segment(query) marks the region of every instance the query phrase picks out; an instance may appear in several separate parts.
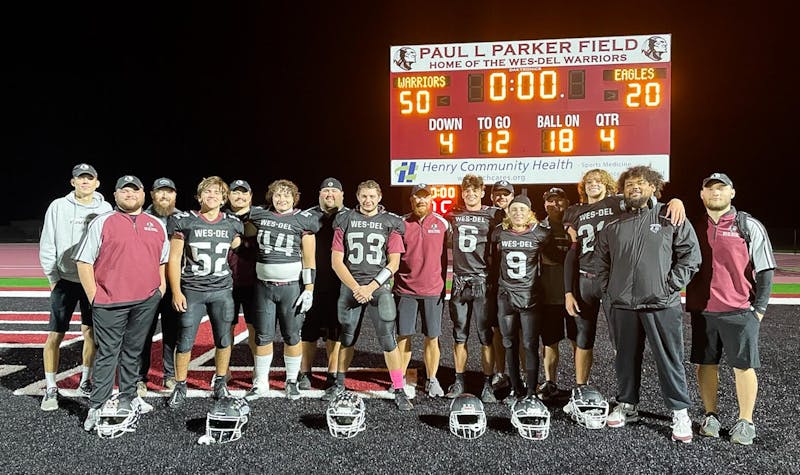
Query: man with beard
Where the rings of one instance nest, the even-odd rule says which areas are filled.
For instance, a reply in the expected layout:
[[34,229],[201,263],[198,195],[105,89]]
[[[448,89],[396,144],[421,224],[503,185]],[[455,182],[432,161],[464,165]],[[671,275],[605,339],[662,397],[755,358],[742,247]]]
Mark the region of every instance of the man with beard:
[[546,381],[536,390],[544,401],[559,396],[557,381],[559,358],[559,344],[565,337],[569,340],[574,353],[577,332],[575,319],[567,313],[564,303],[564,260],[571,241],[565,230],[563,222],[564,214],[569,205],[569,201],[563,188],[552,187],[542,195],[547,216],[539,225],[543,228],[549,230],[551,238],[543,247],[540,255],[541,263],[539,268],[540,310],[542,317],[541,337],[544,348],[543,364]]
[[[254,359],[256,354],[254,319],[254,297],[256,278],[256,263],[258,255],[258,245],[255,236],[244,236],[240,246],[228,252],[228,261],[233,279],[233,290],[234,310],[233,321],[231,327],[231,337],[233,342],[235,335],[235,328],[238,323],[240,309],[243,314],[248,331],[248,346]],[[244,223],[249,220],[252,203],[252,188],[248,182],[241,179],[233,180],[229,185],[230,193],[227,210],[238,218]]]
[[432,196],[429,187],[423,184],[413,186],[410,199],[412,212],[403,217],[405,232],[403,236],[406,252],[401,255],[399,268],[395,276],[393,291],[397,304],[398,345],[403,360],[403,375],[405,375],[412,356],[411,339],[417,332],[417,315],[421,316],[422,332],[424,337],[423,354],[427,376],[425,389],[430,397],[440,397],[445,395],[436,376],[440,359],[439,337],[441,332],[447,262],[446,237],[449,227],[448,221],[431,210]]
[[[116,375],[119,374],[118,409],[149,411],[153,407],[145,404],[135,394],[144,342],[165,289],[165,265],[169,256],[169,244],[164,226],[158,219],[142,211],[145,197],[142,182],[135,176],[128,175],[120,178],[116,184],[115,198],[117,209],[99,216],[92,221],[75,257],[81,282],[92,307],[97,353],[95,368],[95,385],[89,400],[89,411],[83,427],[88,432],[97,424],[100,408],[111,398]],[[139,410],[130,406],[137,402],[140,406]]]
[[617,405],[609,416],[607,423],[609,427],[618,428],[639,420],[637,408],[641,383],[641,373],[645,339],[649,340],[659,379],[662,395],[668,408],[673,410],[672,440],[688,443],[692,441],[692,430],[687,408],[691,405],[683,363],[684,355],[682,310],[680,292],[698,270],[701,260],[699,244],[693,228],[688,222],[676,227],[665,217],[666,206],[651,199],[659,196],[664,183],[661,174],[647,166],[635,166],[623,172],[619,179],[619,186],[623,189],[626,213],[607,225],[598,238],[595,253],[599,257],[598,276],[601,288],[608,297],[613,321],[616,345]]
[[77,304],[81,306],[81,329],[83,336],[83,364],[78,393],[87,398],[92,392],[91,374],[94,365],[95,347],[92,326],[92,313],[90,303],[81,285],[73,254],[91,221],[98,215],[112,210],[110,205],[97,190],[100,183],[95,168],[88,164],[82,163],[73,167],[70,183],[74,190],[51,203],[46,212],[40,241],[39,254],[42,269],[49,282],[51,310],[48,327],[49,333],[43,349],[43,361],[46,383],[46,390],[40,406],[43,411],[52,411],[58,409],[58,390],[56,379],[59,363],[60,347]]
[[316,234],[315,258],[316,266],[316,277],[313,292],[314,304],[306,315],[301,334],[302,344],[302,353],[301,373],[298,379],[298,388],[302,390],[311,390],[311,376],[313,363],[317,348],[317,341],[321,338],[325,338],[325,344],[327,368],[325,389],[335,386],[339,351],[340,326],[337,315],[337,303],[339,295],[340,282],[331,266],[331,247],[334,232],[333,223],[337,214],[349,210],[343,204],[343,186],[337,178],[329,177],[321,183],[318,200],[319,204],[305,211],[318,220],[319,229]]
[[[174,389],[175,383],[174,353],[177,336],[178,312],[172,307],[171,289],[167,285],[167,289],[159,304],[158,309],[145,341],[142,353],[142,361],[137,384],[137,394],[143,398],[147,392],[147,378],[151,363],[151,355],[152,339],[155,333],[158,321],[161,315],[163,377],[162,386],[170,391]],[[170,216],[180,213],[176,206],[176,190],[175,183],[169,178],[163,177],[154,181],[150,194],[152,202],[145,212],[159,219],[165,227]]]
[[720,422],[717,416],[719,362],[724,348],[728,364],[733,368],[739,413],[737,422],[729,432],[731,442],[749,446],[756,436],[753,415],[758,387],[755,371],[760,365],[758,342],[760,325],[768,305],[776,265],[769,238],[762,224],[750,215],[736,210],[730,203],[736,193],[730,178],[725,173],[715,173],[704,179],[700,195],[707,213],[696,223],[703,261],[698,274],[687,287],[686,309],[692,314],[692,350],[690,360],[697,365],[699,391],[706,413],[698,433],[705,436],[719,437]]

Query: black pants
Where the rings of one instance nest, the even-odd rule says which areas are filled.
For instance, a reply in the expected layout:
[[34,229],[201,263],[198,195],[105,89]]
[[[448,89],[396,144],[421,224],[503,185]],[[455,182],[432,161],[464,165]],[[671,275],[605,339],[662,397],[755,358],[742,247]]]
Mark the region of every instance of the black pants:
[[152,340],[156,330],[158,322],[157,314],[161,319],[163,375],[166,378],[175,376],[175,351],[179,321],[179,314],[172,305],[172,299],[171,292],[168,287],[165,295],[161,299],[157,309],[156,316],[153,320],[144,343],[141,359],[141,365],[139,373],[139,381],[148,381],[148,374],[151,364],[151,354]]
[[117,371],[119,372],[120,397],[130,400],[136,396],[136,384],[139,378],[142,348],[161,298],[160,292],[156,291],[154,295],[144,301],[134,304],[115,307],[94,307],[93,312],[95,340],[97,347],[94,375],[94,385],[89,404],[91,408],[99,408],[111,397]]
[[612,307],[611,312],[614,319],[615,338],[617,349],[615,364],[618,387],[617,401],[638,405],[641,382],[641,375],[645,338],[649,343],[656,365],[661,390],[666,406],[673,410],[688,408],[691,404],[688,392],[685,370],[683,365],[684,355],[682,308],[680,305],[663,309],[629,310]]
[[520,375],[520,359],[519,336],[521,331],[526,362],[527,380],[529,393],[533,394],[538,382],[539,362],[539,341],[542,325],[542,316],[537,306],[522,310],[511,305],[504,291],[500,291],[497,299],[498,317],[499,328],[503,337],[503,345],[506,350],[506,361],[507,369],[512,386],[517,396],[526,394]]

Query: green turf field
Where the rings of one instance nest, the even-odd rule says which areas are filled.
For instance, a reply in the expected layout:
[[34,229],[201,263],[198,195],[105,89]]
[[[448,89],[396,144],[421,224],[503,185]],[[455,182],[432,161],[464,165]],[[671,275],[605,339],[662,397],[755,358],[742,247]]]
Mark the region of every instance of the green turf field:
[[[48,281],[44,278],[0,278],[0,287],[5,288],[41,288],[46,289],[48,286]],[[773,285],[773,290],[772,294],[777,296],[784,295],[795,295],[800,294],[800,284],[788,283],[779,283]],[[448,282],[448,288],[450,288],[450,282]]]

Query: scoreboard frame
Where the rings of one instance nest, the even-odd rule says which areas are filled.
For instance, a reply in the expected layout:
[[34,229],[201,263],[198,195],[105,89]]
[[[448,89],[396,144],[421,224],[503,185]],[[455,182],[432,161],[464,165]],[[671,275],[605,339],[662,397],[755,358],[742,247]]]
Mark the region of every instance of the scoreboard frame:
[[392,185],[434,184],[459,184],[466,173],[481,175],[487,184],[502,180],[522,184],[564,184],[578,182],[587,169],[603,168],[615,176],[633,165],[650,165],[669,181],[671,83],[671,34],[648,34],[627,36],[394,46],[390,47],[390,168]]

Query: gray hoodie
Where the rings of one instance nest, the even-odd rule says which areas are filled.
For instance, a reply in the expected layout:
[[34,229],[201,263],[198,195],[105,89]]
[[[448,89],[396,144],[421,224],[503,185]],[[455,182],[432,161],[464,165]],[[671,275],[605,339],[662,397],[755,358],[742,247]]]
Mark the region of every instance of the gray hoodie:
[[85,205],[81,204],[76,200],[74,191],[61,198],[54,200],[49,206],[45,215],[39,250],[40,264],[51,285],[55,285],[59,280],[63,279],[74,282],[79,282],[76,264],[73,258],[73,253],[85,233],[89,223],[98,215],[112,210],[111,206],[100,193],[94,191],[91,204]]

